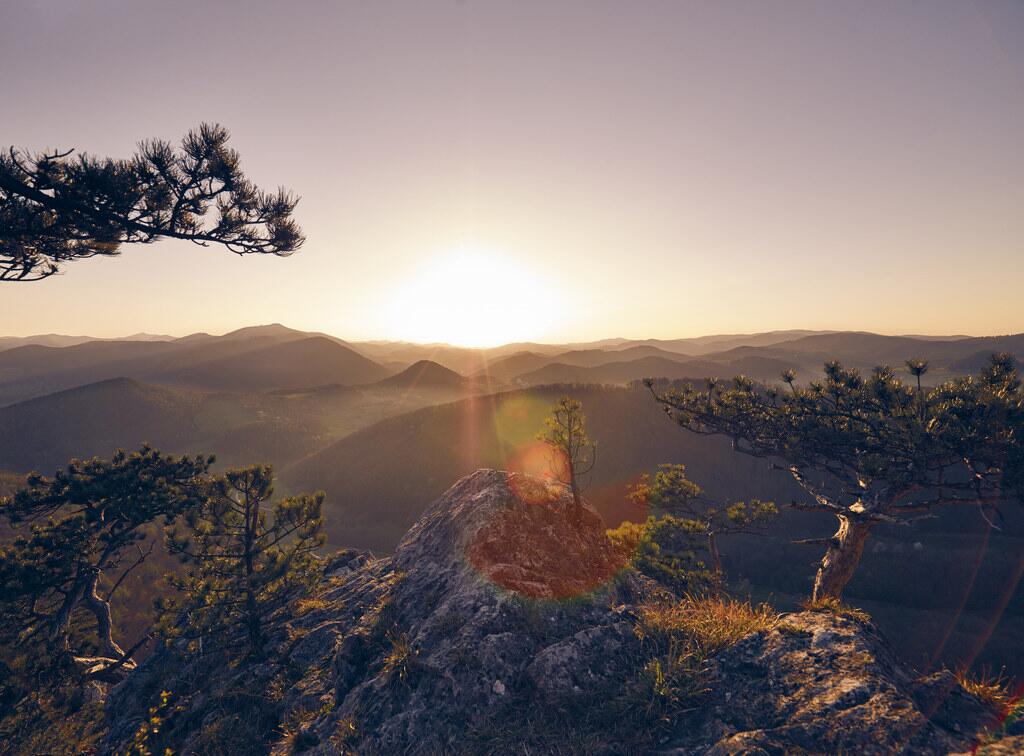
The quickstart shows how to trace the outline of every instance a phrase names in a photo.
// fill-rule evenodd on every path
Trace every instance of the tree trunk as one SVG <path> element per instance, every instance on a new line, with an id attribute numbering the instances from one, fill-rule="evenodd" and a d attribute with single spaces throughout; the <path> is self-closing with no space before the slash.
<path id="1" fill-rule="evenodd" d="M 720 554 L 718 550 L 715 531 L 709 529 L 707 533 L 708 545 L 708 549 L 712 565 L 713 575 L 712 579 L 714 588 L 716 593 L 721 591 L 723 576 L 723 571 Z"/>
<path id="2" fill-rule="evenodd" d="M 244 564 L 246 580 L 245 619 L 250 654 L 255 657 L 260 657 L 262 653 L 262 643 L 260 621 L 256 597 L 257 591 L 255 573 L 255 553 L 257 549 L 256 541 L 258 537 L 259 517 L 259 502 L 251 500 L 247 493 L 246 500 L 246 525 L 244 551 Z"/>
<path id="3" fill-rule="evenodd" d="M 569 476 L 570 480 L 570 487 L 573 503 L 572 521 L 577 526 L 583 523 L 583 507 L 581 498 L 581 494 L 575 472 L 571 462 L 570 464 Z"/>
<path id="4" fill-rule="evenodd" d="M 64 651 L 70 651 L 70 626 L 71 614 L 78 605 L 81 599 L 86 581 L 80 570 L 72 588 L 66 596 L 52 626 L 51 639 L 60 639 L 61 647 Z"/>
<path id="5" fill-rule="evenodd" d="M 874 523 L 854 520 L 844 515 L 837 515 L 839 522 L 839 528 L 832 538 L 825 554 L 821 561 L 815 580 L 812 600 L 832 599 L 841 600 L 844 589 L 853 576 L 859 564 L 867 538 Z"/>
<path id="6" fill-rule="evenodd" d="M 94 573 L 86 587 L 83 597 L 83 603 L 90 609 L 97 621 L 97 632 L 103 652 L 110 658 L 119 659 L 124 656 L 124 652 L 112 638 L 112 623 L 109 603 L 98 596 L 97 587 L 99 573 Z"/>

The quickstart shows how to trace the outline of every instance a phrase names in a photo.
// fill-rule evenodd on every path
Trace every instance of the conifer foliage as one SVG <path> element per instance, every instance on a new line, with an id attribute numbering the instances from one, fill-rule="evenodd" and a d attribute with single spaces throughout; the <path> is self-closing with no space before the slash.
<path id="1" fill-rule="evenodd" d="M 738 452 L 771 459 L 807 492 L 808 500 L 792 503 L 795 507 L 832 513 L 840 524 L 833 537 L 807 540 L 827 547 L 815 579 L 813 600 L 838 599 L 855 572 L 871 530 L 880 523 L 904 525 L 929 514 L 935 506 L 969 506 L 991 521 L 1002 504 L 1020 500 L 1024 491 L 1024 393 L 1011 355 L 993 355 L 989 366 L 976 375 L 959 378 L 928 389 L 920 380 L 928 369 L 925 360 L 909 360 L 906 367 L 915 380 L 908 386 L 888 367 L 879 367 L 868 377 L 834 362 L 826 364 L 824 378 L 799 387 L 791 370 L 782 375 L 786 390 L 738 377 L 729 382 L 710 381 L 703 391 L 686 384 L 663 392 L 647 382 L 657 400 L 680 426 L 694 433 L 727 435 Z"/>
<path id="2" fill-rule="evenodd" d="M 163 140 L 142 141 L 136 154 L 128 160 L 100 158 L 71 150 L 33 154 L 12 148 L 0 156 L 0 281 L 34 281 L 59 273 L 62 263 L 83 258 L 118 255 L 122 243 L 149 243 L 161 238 L 179 238 L 204 246 L 216 244 L 238 254 L 258 253 L 285 256 L 300 248 L 305 238 L 292 216 L 298 199 L 283 189 L 268 193 L 256 188 L 241 170 L 238 152 L 228 147 L 229 131 L 218 124 L 204 124 L 187 134 L 178 148 Z"/>
<path id="3" fill-rule="evenodd" d="M 661 464 L 653 479 L 645 473 L 629 495 L 634 503 L 651 507 L 653 516 L 648 528 L 652 535 L 666 531 L 681 531 L 689 534 L 692 539 L 703 539 L 705 548 L 692 548 L 697 554 L 706 554 L 711 582 L 716 587 L 720 587 L 724 574 L 719 544 L 719 538 L 730 535 L 760 533 L 778 512 L 775 503 L 754 499 L 749 502 L 720 503 L 705 496 L 700 486 L 687 478 L 685 464 Z"/>
<path id="4" fill-rule="evenodd" d="M 720 537 L 743 533 L 750 534 L 761 533 L 777 512 L 775 503 L 756 500 L 725 505 L 705 496 L 700 486 L 687 478 L 685 464 L 662 464 L 653 477 L 645 473 L 629 492 L 630 501 L 652 512 L 644 523 L 627 522 L 607 533 L 612 541 L 631 555 L 634 566 L 644 574 L 680 594 L 690 595 L 721 592 L 725 578 L 719 545 Z"/>
<path id="5" fill-rule="evenodd" d="M 8 659 L 28 674 L 43 675 L 67 666 L 73 657 L 90 657 L 98 654 L 105 659 L 96 672 L 125 663 L 137 647 L 124 651 L 118 643 L 109 601 L 128 574 L 143 562 L 148 552 L 139 545 L 147 538 L 146 526 L 156 521 L 168 523 L 202 499 L 203 478 L 213 458 L 169 456 L 147 446 L 134 453 L 119 451 L 110 459 L 73 460 L 51 478 L 32 474 L 26 487 L 0 502 L 0 512 L 18 535 L 0 551 L 0 643 Z"/>
<path id="6" fill-rule="evenodd" d="M 269 465 L 254 465 L 228 471 L 211 483 L 206 501 L 186 514 L 187 530 L 169 532 L 168 547 L 187 565 L 184 573 L 170 579 L 181 595 L 160 602 L 162 630 L 168 639 L 184 638 L 196 650 L 224 647 L 256 657 L 262 656 L 269 631 L 275 627 L 275 613 L 309 590 L 319 574 L 315 550 L 324 543 L 321 509 L 324 498 L 323 491 L 273 500 L 273 471 Z"/>
<path id="7" fill-rule="evenodd" d="M 592 471 L 596 462 L 597 445 L 588 435 L 586 429 L 586 419 L 580 402 L 568 396 L 562 396 L 553 406 L 549 417 L 545 419 L 545 427 L 537 436 L 538 440 L 544 442 L 554 449 L 558 456 L 553 462 L 553 473 L 560 481 L 569 486 L 573 499 L 577 517 L 582 517 L 582 490 L 586 476 Z"/>

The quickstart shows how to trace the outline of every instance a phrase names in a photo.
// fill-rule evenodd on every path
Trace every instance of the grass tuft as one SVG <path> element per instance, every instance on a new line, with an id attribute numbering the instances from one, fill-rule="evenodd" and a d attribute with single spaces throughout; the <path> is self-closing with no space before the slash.
<path id="1" fill-rule="evenodd" d="M 418 652 L 413 649 L 406 633 L 388 632 L 387 637 L 390 644 L 390 650 L 384 659 L 384 672 L 389 676 L 403 683 L 407 681 L 415 665 Z"/>
<path id="2" fill-rule="evenodd" d="M 1018 697 L 1013 694 L 1012 680 L 1005 674 L 1005 670 L 995 674 L 989 668 L 983 668 L 979 673 L 973 674 L 967 669 L 961 668 L 953 672 L 957 681 L 964 690 L 974 696 L 1002 717 L 1008 716 L 1019 703 Z"/>
<path id="3" fill-rule="evenodd" d="M 355 742 L 358 738 L 358 730 L 356 722 L 354 718 L 350 716 L 339 719 L 336 724 L 334 732 L 329 739 L 329 743 L 335 752 L 344 756 L 348 756 L 356 753 L 354 746 Z"/>

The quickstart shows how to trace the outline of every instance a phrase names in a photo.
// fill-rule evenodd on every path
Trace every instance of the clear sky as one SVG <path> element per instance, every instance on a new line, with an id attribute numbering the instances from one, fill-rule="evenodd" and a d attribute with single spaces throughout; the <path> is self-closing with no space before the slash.
<path id="1" fill-rule="evenodd" d="M 0 5 L 0 145 L 73 148 L 126 157 L 142 137 L 173 139 L 203 120 L 226 124 L 251 178 L 268 189 L 283 184 L 303 196 L 296 214 L 309 240 L 291 259 L 244 257 L 174 241 L 124 249 L 122 257 L 71 263 L 63 276 L 33 284 L 0 284 L 0 332 L 12 335 L 52 332 L 113 336 L 142 330 L 176 334 L 277 321 L 353 339 L 386 338 L 481 343 L 526 339 L 564 341 L 620 336 L 666 337 L 785 328 L 860 329 L 891 333 L 1000 333 L 1024 331 L 1024 5 L 1020 0 L 858 0 L 854 2 L 517 0 L 513 2 L 184 0 L 4 0 Z"/>

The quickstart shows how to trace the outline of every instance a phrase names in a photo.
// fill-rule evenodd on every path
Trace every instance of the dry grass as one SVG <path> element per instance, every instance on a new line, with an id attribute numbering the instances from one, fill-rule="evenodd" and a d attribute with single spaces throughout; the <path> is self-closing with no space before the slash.
<path id="1" fill-rule="evenodd" d="M 343 717 L 337 721 L 334 733 L 329 737 L 329 742 L 334 751 L 345 756 L 356 753 L 353 749 L 353 745 L 358 736 L 358 730 L 355 720 L 351 717 Z"/>
<path id="2" fill-rule="evenodd" d="M 468 733 L 466 753 L 528 755 L 610 753 L 646 753 L 654 750 L 662 737 L 676 726 L 680 718 L 698 709 L 713 684 L 711 656 L 753 633 L 770 629 L 777 623 L 779 615 L 766 605 L 757 606 L 723 597 L 688 597 L 680 601 L 667 593 L 638 607 L 636 632 L 641 642 L 637 653 L 627 655 L 622 675 L 608 680 L 606 689 L 583 701 L 570 698 L 554 706 L 531 697 L 522 699 L 522 705 L 511 707 L 517 714 L 502 721 L 497 727 Z"/>
<path id="3" fill-rule="evenodd" d="M 325 701 L 317 710 L 301 707 L 288 712 L 277 729 L 279 740 L 274 752 L 291 754 L 299 752 L 304 749 L 300 745 L 300 738 L 303 732 L 317 720 L 330 714 L 333 709 L 333 704 L 329 701 Z"/>
<path id="4" fill-rule="evenodd" d="M 326 609 L 331 606 L 330 602 L 320 597 L 313 596 L 301 598 L 296 602 L 294 608 L 294 617 L 301 617 L 312 612 Z"/>
<path id="5" fill-rule="evenodd" d="M 387 638 L 391 646 L 390 650 L 384 659 L 384 672 L 401 682 L 405 682 L 408 678 L 416 661 L 417 652 L 412 649 L 407 633 L 398 633 L 388 632 Z"/>
<path id="6" fill-rule="evenodd" d="M 653 635 L 671 638 L 684 638 L 705 655 L 713 654 L 734 644 L 751 633 L 769 630 L 775 626 L 780 615 L 767 605 L 754 606 L 745 601 L 739 601 L 725 597 L 690 597 L 677 602 L 649 602 L 639 606 L 640 622 L 637 630 L 643 635 Z"/>
<path id="7" fill-rule="evenodd" d="M 104 715 L 102 703 L 92 702 L 69 707 L 67 699 L 50 693 L 33 692 L 19 702 L 0 722 L 0 753 L 43 754 L 78 753 L 97 753 L 99 744 L 104 734 Z"/>
<path id="8" fill-rule="evenodd" d="M 803 609 L 807 611 L 824 612 L 829 612 L 837 616 L 854 620 L 861 623 L 871 623 L 871 616 L 866 612 L 860 609 L 843 603 L 837 599 L 829 597 L 825 597 L 817 600 L 807 599 L 801 605 Z"/>
<path id="9" fill-rule="evenodd" d="M 982 669 L 979 673 L 973 674 L 962 668 L 954 672 L 958 682 L 965 691 L 971 694 L 1002 716 L 1008 715 L 1018 702 L 1018 697 L 1012 693 L 1012 681 L 1003 671 L 995 675 L 990 669 Z"/>

